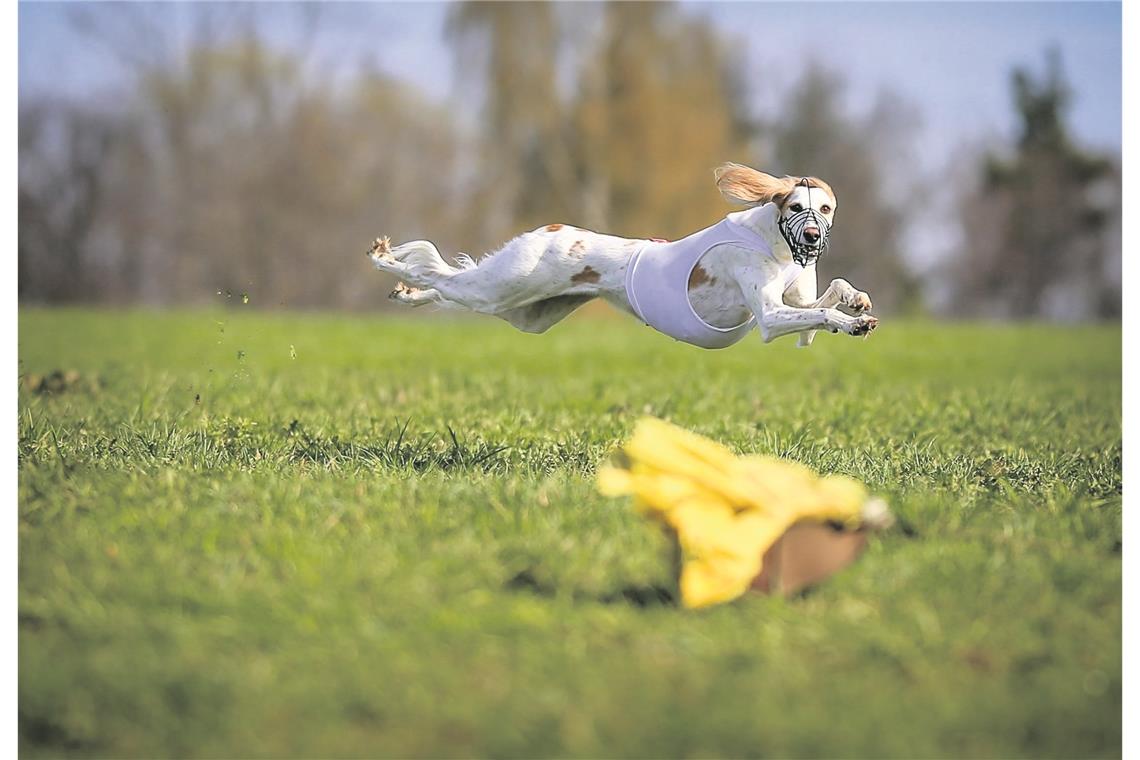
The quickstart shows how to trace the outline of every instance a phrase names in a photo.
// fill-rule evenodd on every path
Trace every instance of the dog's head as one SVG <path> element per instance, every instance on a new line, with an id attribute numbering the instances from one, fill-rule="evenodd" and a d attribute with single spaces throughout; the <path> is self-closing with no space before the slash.
<path id="1" fill-rule="evenodd" d="M 796 262 L 806 266 L 826 251 L 837 205 L 835 194 L 827 183 L 815 177 L 776 177 L 739 164 L 727 163 L 718 168 L 715 173 L 717 186 L 724 197 L 730 201 L 755 206 L 773 203 L 777 208 L 779 229 L 789 247 Z"/>

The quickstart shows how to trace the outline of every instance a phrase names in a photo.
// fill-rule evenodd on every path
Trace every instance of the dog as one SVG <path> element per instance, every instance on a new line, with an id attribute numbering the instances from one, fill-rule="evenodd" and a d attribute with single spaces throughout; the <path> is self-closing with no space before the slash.
<path id="1" fill-rule="evenodd" d="M 554 223 L 520 235 L 478 262 L 462 253 L 449 265 L 432 243 L 422 239 L 393 247 L 388 237 L 376 239 L 367 253 L 377 269 L 401 278 L 390 298 L 411 306 L 433 304 L 493 315 L 528 333 L 542 333 L 586 303 L 599 297 L 669 336 L 703 348 L 724 348 L 758 327 L 764 343 L 788 334 L 799 334 L 799 346 L 810 346 L 818 330 L 864 337 L 877 328 L 869 295 L 837 278 L 817 297 L 816 261 L 827 250 L 838 201 L 829 184 L 815 177 L 774 176 L 740 164 L 727 163 L 714 170 L 715 185 L 727 200 L 747 207 L 729 214 L 716 224 L 673 243 L 657 239 L 630 239 Z"/>

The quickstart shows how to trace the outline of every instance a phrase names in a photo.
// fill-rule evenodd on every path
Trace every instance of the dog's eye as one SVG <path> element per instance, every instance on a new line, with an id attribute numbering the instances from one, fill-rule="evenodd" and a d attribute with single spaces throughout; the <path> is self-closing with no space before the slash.
<path id="1" fill-rule="evenodd" d="M 790 210 L 793 212 L 798 213 L 803 210 L 803 206 L 799 203 L 795 203 L 790 206 Z"/>
<path id="2" fill-rule="evenodd" d="M 825 204 L 825 205 L 821 206 L 821 212 L 825 214 L 829 214 L 832 210 L 830 206 Z"/>

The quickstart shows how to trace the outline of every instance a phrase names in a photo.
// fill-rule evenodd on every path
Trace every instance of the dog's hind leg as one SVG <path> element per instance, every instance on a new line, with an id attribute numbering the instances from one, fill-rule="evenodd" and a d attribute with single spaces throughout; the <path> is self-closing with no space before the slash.
<path id="1" fill-rule="evenodd" d="M 494 257 L 493 267 L 486 258 L 480 267 L 471 263 L 457 268 L 445 262 L 434 245 L 427 241 L 414 241 L 393 247 L 387 238 L 375 240 L 368 254 L 376 268 L 397 276 L 413 286 L 404 290 L 417 292 L 393 292 L 393 299 L 416 306 L 423 301 L 436 300 L 478 312 L 492 314 L 541 299 L 541 293 L 529 297 L 528 288 L 533 288 L 534 282 L 503 264 L 518 263 L 517 268 L 525 272 L 528 264 L 517 254 L 527 253 L 508 243 L 506 252 Z"/>
<path id="2" fill-rule="evenodd" d="M 426 289 L 411 287 L 399 281 L 389 295 L 390 299 L 409 306 L 418 307 L 430 304 L 441 304 L 444 300 L 438 291 L 430 288 Z"/>
<path id="3" fill-rule="evenodd" d="M 568 294 L 580 284 L 573 279 L 574 262 L 560 260 L 560 251 L 552 246 L 554 236 L 537 233 L 527 233 L 510 241 L 497 252 L 484 258 L 476 265 L 454 267 L 444 262 L 434 245 L 423 240 L 394 247 L 385 239 L 375 242 L 369 254 L 377 268 L 396 275 L 413 286 L 436 291 L 441 298 L 477 312 L 495 314 L 526 306 L 550 298 Z M 596 293 L 577 292 L 572 295 L 592 295 Z M 581 291 L 591 286 L 587 282 Z"/>
<path id="4" fill-rule="evenodd" d="M 410 285 L 438 295 L 443 303 L 482 313 L 500 316 L 524 331 L 541 332 L 567 315 L 590 298 L 624 292 L 624 267 L 631 252 L 626 240 L 557 224 L 519 235 L 490 256 L 454 267 L 445 262 L 432 244 L 420 240 L 393 248 L 387 239 L 374 243 L 370 255 L 377 268 L 396 275 Z M 409 302 L 436 297 L 430 294 L 421 296 L 396 296 L 397 300 Z"/>
<path id="5" fill-rule="evenodd" d="M 415 285 L 429 289 L 434 279 L 442 275 L 452 275 L 459 270 L 445 262 L 436 247 L 430 241 L 422 240 L 413 241 L 393 247 L 388 237 L 375 239 L 367 254 L 377 269 L 397 275 Z"/>

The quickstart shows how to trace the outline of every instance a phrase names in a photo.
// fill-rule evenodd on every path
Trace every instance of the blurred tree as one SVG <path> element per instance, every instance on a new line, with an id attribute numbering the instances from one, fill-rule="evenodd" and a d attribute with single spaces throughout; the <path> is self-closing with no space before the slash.
<path id="1" fill-rule="evenodd" d="M 678 238 L 708 225 L 728 211 L 712 184 L 711 169 L 741 153 L 751 134 L 738 71 L 742 70 L 731 49 L 705 20 L 685 17 L 674 4 L 609 2 L 604 7 L 602 31 L 594 52 L 584 60 L 572 113 L 575 135 L 575 152 L 583 194 L 579 206 L 587 223 L 609 232 L 629 236 Z"/>
<path id="2" fill-rule="evenodd" d="M 877 311 L 919 311 L 922 297 L 920 284 L 905 262 L 902 250 L 905 212 L 916 196 L 916 178 L 907 175 L 900 160 L 916 122 L 912 108 L 900 99 L 884 92 L 871 112 L 862 118 L 849 117 L 842 108 L 844 87 L 841 78 L 810 62 L 766 131 L 770 135 L 773 160 L 767 170 L 785 174 L 818 176 L 831 184 L 838 197 L 836 229 L 831 248 L 819 263 L 819 280 L 822 285 L 839 276 L 870 292 Z"/>
<path id="3" fill-rule="evenodd" d="M 1037 80 L 1024 68 L 1016 68 L 1012 76 L 1013 99 L 1021 122 L 1020 136 L 1007 157 L 987 153 L 982 159 L 977 179 L 962 194 L 960 210 L 966 245 L 949 270 L 954 311 L 1010 318 L 1051 317 L 1120 317 L 1119 238 L 1112 235 L 1120 223 L 1120 174 L 1107 157 L 1086 152 L 1073 144 L 1063 118 L 1072 98 L 1057 51 L 1048 52 L 1045 76 Z"/>
<path id="4" fill-rule="evenodd" d="M 558 91 L 557 70 L 560 35 L 554 4 L 546 2 L 465 2 L 454 6 L 446 22 L 446 35 L 453 42 L 458 82 L 481 101 L 479 157 L 473 189 L 468 195 L 469 229 L 497 243 L 525 228 L 531 228 L 571 213 L 575 182 L 564 135 L 564 105 Z"/>
<path id="5" fill-rule="evenodd" d="M 559 54 L 566 31 L 552 3 L 466 3 L 456 6 L 448 26 L 467 89 L 481 93 L 478 184 L 473 196 L 478 218 L 485 221 L 482 241 L 497 244 L 523 230 L 553 221 L 567 221 L 618 235 L 679 237 L 713 222 L 726 211 L 712 184 L 711 168 L 739 153 L 748 136 L 735 61 L 708 23 L 683 16 L 673 4 L 614 2 L 592 7 L 574 6 L 575 12 L 598 14 L 596 30 L 569 59 Z M 573 73 L 573 86 L 559 88 L 559 65 Z"/>
<path id="6" fill-rule="evenodd" d="M 386 303 L 383 279 L 360 277 L 371 269 L 362 255 L 369 239 L 383 232 L 399 238 L 429 234 L 449 240 L 447 208 L 454 192 L 452 178 L 456 139 L 451 123 L 439 109 L 405 87 L 375 73 L 358 76 L 348 88 L 333 89 L 298 56 L 275 51 L 259 39 L 255 23 L 200 24 L 185 52 L 126 56 L 124 62 L 134 74 L 135 92 L 109 108 L 65 109 L 56 104 L 22 104 L 20 291 L 24 299 L 115 298 L 159 303 L 215 301 L 217 292 L 248 293 L 254 305 L 303 307 Z M 131 25 L 94 27 L 115 38 L 155 20 L 149 5 Z M 84 272 L 104 278 L 95 287 Z M 115 19 L 134 18 L 116 8 Z"/>
<path id="7" fill-rule="evenodd" d="M 23 300 L 93 300 L 91 295 L 99 290 L 101 271 L 91 252 L 100 217 L 106 206 L 108 154 L 120 126 L 111 117 L 77 105 L 49 102 L 25 107 L 19 114 L 18 212 L 19 218 L 18 253 L 18 295 Z"/>

